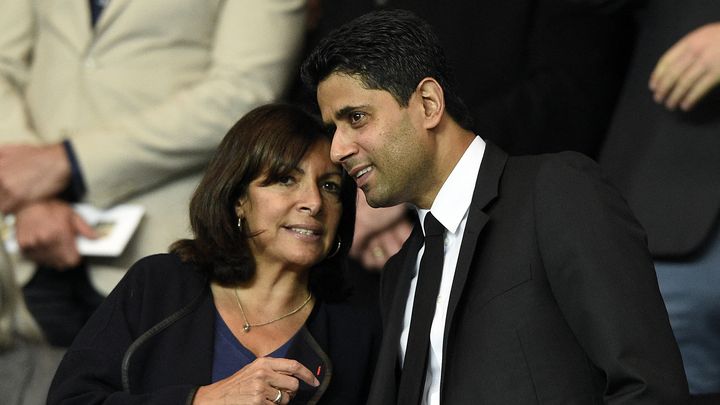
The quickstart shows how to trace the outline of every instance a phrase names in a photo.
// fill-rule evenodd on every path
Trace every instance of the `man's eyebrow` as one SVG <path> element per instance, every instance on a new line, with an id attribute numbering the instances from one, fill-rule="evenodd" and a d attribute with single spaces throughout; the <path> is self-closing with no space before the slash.
<path id="1" fill-rule="evenodd" d="M 359 107 L 353 106 L 346 106 L 336 111 L 334 115 L 336 120 L 340 120 L 344 118 L 352 111 L 358 108 Z"/>
<path id="2" fill-rule="evenodd" d="M 337 121 L 345 120 L 349 113 L 356 110 L 365 108 L 366 106 L 361 105 L 359 106 L 346 106 L 338 110 L 334 114 L 334 119 Z M 334 130 L 336 126 L 333 122 L 329 122 L 325 121 L 323 124 L 327 130 Z"/>

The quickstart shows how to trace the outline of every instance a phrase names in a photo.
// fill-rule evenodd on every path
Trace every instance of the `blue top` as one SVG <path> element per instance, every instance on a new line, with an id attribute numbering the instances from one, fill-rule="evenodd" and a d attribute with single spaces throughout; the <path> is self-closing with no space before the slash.
<path id="1" fill-rule="evenodd" d="M 253 361 L 257 358 L 253 353 L 239 342 L 222 318 L 217 310 L 215 310 L 215 330 L 213 359 L 212 380 L 213 383 L 228 377 Z M 284 358 L 297 335 L 293 335 L 289 340 L 266 357 L 280 358 Z"/>

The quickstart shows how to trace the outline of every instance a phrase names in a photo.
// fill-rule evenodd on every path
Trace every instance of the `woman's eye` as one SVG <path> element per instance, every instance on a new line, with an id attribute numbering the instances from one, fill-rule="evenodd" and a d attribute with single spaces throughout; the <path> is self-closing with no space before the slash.
<path id="1" fill-rule="evenodd" d="M 338 183 L 332 182 L 325 182 L 322 184 L 322 188 L 326 191 L 336 194 L 340 194 L 341 187 Z"/>
<path id="2" fill-rule="evenodd" d="M 291 176 L 281 176 L 277 181 L 277 183 L 284 185 L 290 185 L 294 183 L 295 181 L 295 179 Z"/>

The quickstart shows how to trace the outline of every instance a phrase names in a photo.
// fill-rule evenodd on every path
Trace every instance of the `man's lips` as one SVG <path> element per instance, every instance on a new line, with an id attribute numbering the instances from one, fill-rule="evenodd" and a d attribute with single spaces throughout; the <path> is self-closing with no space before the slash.
<path id="1" fill-rule="evenodd" d="M 355 174 L 355 179 L 357 179 L 361 177 L 367 173 L 373 170 L 373 168 L 372 166 L 368 166 L 368 167 L 362 169 Z"/>
<path id="2" fill-rule="evenodd" d="M 368 174 L 374 171 L 374 166 L 369 165 L 364 167 L 356 167 L 352 169 L 349 173 L 356 183 L 358 187 L 363 187 L 369 177 Z"/>

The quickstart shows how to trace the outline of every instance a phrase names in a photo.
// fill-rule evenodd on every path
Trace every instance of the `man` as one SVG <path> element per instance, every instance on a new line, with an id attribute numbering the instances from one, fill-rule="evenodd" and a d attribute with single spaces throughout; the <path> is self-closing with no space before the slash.
<path id="1" fill-rule="evenodd" d="M 381 298 L 385 329 L 384 338 L 370 396 L 369 404 L 477 404 L 588 403 L 677 404 L 687 400 L 687 387 L 680 356 L 669 325 L 642 230 L 615 189 L 604 180 L 593 162 L 573 152 L 514 158 L 472 133 L 466 109 L 456 93 L 438 39 L 426 22 L 403 10 L 367 14 L 334 31 L 312 52 L 303 65 L 303 80 L 315 89 L 323 120 L 335 130 L 330 156 L 352 175 L 373 208 L 407 202 L 417 207 L 420 223 L 399 253 L 389 261 L 384 271 Z"/>
<path id="2" fill-rule="evenodd" d="M 714 393 L 714 403 L 720 403 L 720 216 L 720 70 L 720 2 L 709 0 L 693 0 L 680 3 L 670 0 L 648 0 L 638 17 L 639 27 L 634 47 L 637 51 L 629 70 L 615 116 L 599 159 L 601 165 L 626 198 L 629 205 L 647 232 L 649 247 L 654 259 L 659 284 L 682 356 L 691 394 L 709 396 Z"/>
<path id="3" fill-rule="evenodd" d="M 187 203 L 204 166 L 224 133 L 245 111 L 279 97 L 289 77 L 300 42 L 304 13 L 304 0 L 236 1 L 159 0 L 142 1 L 102 0 L 43 2 L 23 0 L 0 2 L 0 212 L 15 214 L 17 239 L 24 256 L 38 268 L 24 289 L 29 307 L 54 345 L 68 345 L 102 297 L 94 289 L 107 294 L 135 260 L 149 254 L 165 251 L 170 243 L 187 234 Z M 105 209 L 120 203 L 141 204 L 146 211 L 141 225 L 120 258 L 82 258 L 75 245 L 76 235 L 93 236 L 92 230 L 72 209 L 72 200 L 81 200 Z"/>
<path id="4" fill-rule="evenodd" d="M 427 0 L 379 0 L 325 1 L 315 0 L 314 5 L 321 17 L 308 39 L 311 49 L 331 30 L 366 12 L 381 8 L 398 8 L 410 10 L 431 24 L 439 38 L 447 59 L 453 68 L 456 81 L 463 84 L 457 90 L 473 118 L 473 129 L 511 155 L 575 150 L 595 158 L 612 113 L 626 66 L 631 34 L 628 7 L 623 3 L 597 10 L 595 4 L 584 4 L 590 0 L 445 1 Z M 351 255 L 369 269 L 380 269 L 391 255 L 397 252 L 410 232 L 401 208 L 368 209 L 363 198 L 358 203 L 358 217 Z M 303 93 L 303 97 L 314 100 L 316 95 Z"/>

